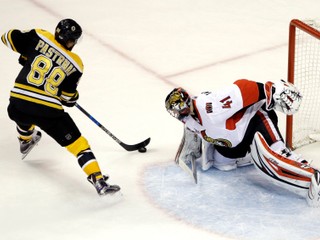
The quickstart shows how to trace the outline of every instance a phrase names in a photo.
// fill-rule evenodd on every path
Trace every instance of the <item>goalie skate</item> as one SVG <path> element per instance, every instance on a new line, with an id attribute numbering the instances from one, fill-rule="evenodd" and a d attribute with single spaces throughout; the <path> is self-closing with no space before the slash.
<path id="1" fill-rule="evenodd" d="M 307 197 L 307 202 L 309 206 L 314 207 L 320 207 L 320 172 L 317 170 L 315 170 L 314 174 L 311 179 L 311 183 L 309 189 Z"/>

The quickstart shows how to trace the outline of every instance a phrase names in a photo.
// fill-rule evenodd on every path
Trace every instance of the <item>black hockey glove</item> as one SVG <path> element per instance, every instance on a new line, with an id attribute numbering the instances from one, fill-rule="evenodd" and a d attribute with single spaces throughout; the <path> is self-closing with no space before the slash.
<path id="1" fill-rule="evenodd" d="M 77 90 L 76 93 L 68 100 L 67 100 L 62 97 L 61 96 L 61 101 L 62 105 L 69 107 L 73 107 L 76 103 L 79 98 L 79 94 Z"/>
<path id="2" fill-rule="evenodd" d="M 21 64 L 23 67 L 27 61 L 27 57 L 26 57 L 22 55 L 21 54 L 18 60 L 19 64 Z"/>

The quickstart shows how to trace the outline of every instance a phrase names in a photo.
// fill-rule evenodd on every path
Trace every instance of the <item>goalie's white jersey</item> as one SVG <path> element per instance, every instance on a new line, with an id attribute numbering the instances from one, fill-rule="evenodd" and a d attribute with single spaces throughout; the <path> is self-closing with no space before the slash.
<path id="1" fill-rule="evenodd" d="M 242 141 L 250 121 L 266 101 L 266 95 L 262 87 L 259 88 L 258 83 L 253 81 L 242 79 L 227 87 L 216 92 L 202 92 L 199 96 L 192 98 L 195 116 L 189 116 L 183 120 L 183 121 L 189 129 L 197 133 L 205 140 L 216 145 L 228 147 L 235 147 Z"/>

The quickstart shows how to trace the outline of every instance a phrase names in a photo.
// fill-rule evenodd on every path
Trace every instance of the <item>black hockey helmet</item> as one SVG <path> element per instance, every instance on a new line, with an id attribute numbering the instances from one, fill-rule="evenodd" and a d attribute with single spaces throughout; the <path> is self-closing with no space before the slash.
<path id="1" fill-rule="evenodd" d="M 191 99 L 189 95 L 183 88 L 179 87 L 174 89 L 170 92 L 166 98 L 165 102 L 165 106 L 168 112 L 174 117 L 180 120 L 181 120 L 190 114 Z"/>
<path id="2" fill-rule="evenodd" d="M 72 47 L 67 47 L 67 43 L 71 41 L 72 43 L 73 41 L 75 45 L 77 41 L 81 36 L 82 32 L 82 30 L 80 26 L 77 22 L 72 19 L 62 19 L 58 24 L 55 30 L 55 39 L 61 44 L 68 49 L 71 50 Z"/>

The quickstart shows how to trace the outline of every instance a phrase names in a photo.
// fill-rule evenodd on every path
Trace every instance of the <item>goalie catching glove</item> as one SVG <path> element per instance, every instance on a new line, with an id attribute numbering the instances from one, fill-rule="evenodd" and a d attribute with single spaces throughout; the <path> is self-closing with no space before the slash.
<path id="1" fill-rule="evenodd" d="M 292 84 L 283 80 L 274 83 L 270 82 L 265 83 L 265 88 L 267 99 L 267 110 L 276 109 L 274 110 L 280 111 L 286 114 L 287 115 L 291 115 L 297 112 L 298 111 L 302 100 L 302 96 L 299 90 Z"/>
<path id="2" fill-rule="evenodd" d="M 79 98 L 79 94 L 77 90 L 74 94 L 71 94 L 64 92 L 63 91 L 60 97 L 62 105 L 69 107 L 73 107 L 76 103 Z"/>

